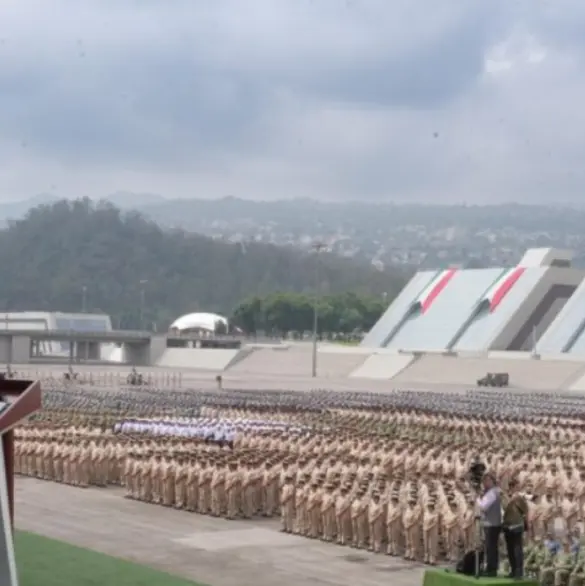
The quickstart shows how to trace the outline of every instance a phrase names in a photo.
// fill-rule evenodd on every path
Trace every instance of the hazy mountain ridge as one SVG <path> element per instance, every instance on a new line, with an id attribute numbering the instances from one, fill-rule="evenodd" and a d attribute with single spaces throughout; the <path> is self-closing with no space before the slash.
<path id="1" fill-rule="evenodd" d="M 196 199 L 186 200 L 166 199 L 158 195 L 118 192 L 106 198 L 120 208 L 138 210 L 165 226 L 174 227 L 232 242 L 261 242 L 306 249 L 316 240 L 326 241 L 332 250 L 341 255 L 371 262 L 380 266 L 399 264 L 418 266 L 438 266 L 451 263 L 475 266 L 510 264 L 518 261 L 525 249 L 530 247 L 551 246 L 576 250 L 578 264 L 585 264 L 585 208 L 574 207 L 507 204 L 488 206 L 460 205 L 402 205 L 350 202 L 331 203 L 308 200 L 253 201 L 230 197 L 217 200 Z M 43 195 L 26 201 L 0 205 L 0 220 L 22 216 L 32 206 L 49 201 L 51 196 Z"/>

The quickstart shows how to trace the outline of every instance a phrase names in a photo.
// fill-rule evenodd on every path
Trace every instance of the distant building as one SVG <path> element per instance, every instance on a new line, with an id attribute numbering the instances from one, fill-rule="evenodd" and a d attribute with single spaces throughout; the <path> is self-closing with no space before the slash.
<path id="1" fill-rule="evenodd" d="M 543 347 L 549 351 L 566 352 L 570 349 L 585 352 L 585 311 L 583 307 L 583 287 L 577 289 L 584 280 L 585 272 L 571 266 L 572 252 L 549 248 L 529 249 L 516 267 L 508 268 L 425 270 L 417 272 L 360 344 L 365 347 L 384 348 L 397 351 L 472 352 L 503 351 L 536 351 Z"/>
<path id="2" fill-rule="evenodd" d="M 26 311 L 22 312 L 10 312 L 0 313 L 0 329 L 13 331 L 24 330 L 68 331 L 81 332 L 103 332 L 112 330 L 111 320 L 109 316 L 104 314 L 76 313 Z M 68 355 L 70 350 L 70 342 L 45 341 L 40 343 L 38 350 L 41 355 L 50 356 Z"/>
<path id="3" fill-rule="evenodd" d="M 226 334 L 229 330 L 229 324 L 227 319 L 220 315 L 213 313 L 191 313 L 182 316 L 175 320 L 169 328 L 169 332 L 173 334 L 214 334 L 219 327 L 224 329 Z"/>

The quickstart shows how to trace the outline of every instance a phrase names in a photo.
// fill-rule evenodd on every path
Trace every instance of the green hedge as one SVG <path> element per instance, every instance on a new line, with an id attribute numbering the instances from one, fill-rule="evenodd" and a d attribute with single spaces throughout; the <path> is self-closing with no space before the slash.
<path id="1" fill-rule="evenodd" d="M 423 582 L 423 586 L 470 586 L 474 585 L 479 586 L 538 586 L 537 582 L 533 580 L 514 580 L 500 577 L 496 578 L 481 578 L 477 579 L 473 576 L 467 576 L 450 571 L 440 570 L 430 570 L 426 571 Z"/>

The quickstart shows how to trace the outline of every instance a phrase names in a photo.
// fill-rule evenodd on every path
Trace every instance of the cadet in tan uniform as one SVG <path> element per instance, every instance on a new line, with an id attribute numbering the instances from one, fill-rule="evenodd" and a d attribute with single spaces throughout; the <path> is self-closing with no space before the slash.
<path id="1" fill-rule="evenodd" d="M 369 535 L 370 539 L 369 550 L 379 554 L 382 549 L 382 542 L 384 535 L 385 508 L 380 499 L 380 495 L 378 491 L 373 491 L 368 510 Z"/>
<path id="2" fill-rule="evenodd" d="M 148 450 L 145 454 L 139 474 L 140 496 L 140 500 L 149 503 L 153 503 L 153 471 L 155 463 L 152 452 Z"/>
<path id="3" fill-rule="evenodd" d="M 402 521 L 403 514 L 399 496 L 398 489 L 391 494 L 390 502 L 388 502 L 386 523 L 387 529 L 387 540 L 388 544 L 387 549 L 387 554 L 394 556 L 401 555 L 403 547 L 403 539 L 404 531 Z"/>
<path id="4" fill-rule="evenodd" d="M 405 546 L 404 559 L 411 560 L 415 560 L 417 556 L 417 550 L 419 542 L 419 511 L 415 494 L 411 494 L 407 502 L 407 506 L 403 513 L 402 523 L 404 528 L 405 536 Z"/>
<path id="5" fill-rule="evenodd" d="M 452 562 L 456 562 L 459 558 L 459 544 L 462 538 L 461 533 L 461 529 L 463 522 L 463 513 L 459 509 L 455 495 L 449 495 L 443 506 L 443 511 L 439 518 L 440 525 L 442 529 L 443 540 L 445 549 L 446 559 Z"/>
<path id="6" fill-rule="evenodd" d="M 137 452 L 134 457 L 135 461 L 134 465 L 131 470 L 131 476 L 130 480 L 131 484 L 131 498 L 138 500 L 141 498 L 142 491 L 141 488 L 141 479 L 142 471 L 144 464 L 144 458 L 141 452 Z"/>
<path id="7" fill-rule="evenodd" d="M 221 461 L 217 460 L 216 463 L 215 469 L 212 474 L 211 487 L 211 515 L 218 517 L 222 515 L 224 510 L 226 473 L 224 466 Z"/>
<path id="8" fill-rule="evenodd" d="M 251 468 L 252 479 L 250 485 L 252 488 L 252 505 L 253 515 L 256 515 L 260 513 L 264 513 L 265 505 L 264 500 L 263 477 L 263 471 L 259 461 L 253 461 Z"/>
<path id="9" fill-rule="evenodd" d="M 335 538 L 336 525 L 335 520 L 335 498 L 333 493 L 334 489 L 333 483 L 329 482 L 324 486 L 324 490 L 321 501 L 321 517 L 322 539 L 327 542 L 332 542 Z"/>
<path id="10" fill-rule="evenodd" d="M 175 500 L 175 470 L 176 466 L 174 462 L 170 457 L 169 454 L 165 454 L 164 458 L 164 462 L 162 482 L 162 505 L 168 507 L 174 506 Z"/>
<path id="11" fill-rule="evenodd" d="M 57 440 L 55 443 L 55 446 L 53 450 L 53 459 L 54 479 L 61 484 L 64 480 L 64 452 L 65 446 L 61 440 Z"/>
<path id="12" fill-rule="evenodd" d="M 82 448 L 77 442 L 71 446 L 69 460 L 70 458 L 70 483 L 75 486 L 80 486 L 80 472 L 82 453 Z"/>
<path id="13" fill-rule="evenodd" d="M 368 512 L 369 498 L 367 495 L 367 484 L 362 484 L 357 494 L 357 504 L 354 508 L 355 500 L 352 506 L 352 532 L 354 525 L 356 529 L 357 541 L 356 547 L 360 549 L 364 549 L 368 547 L 369 539 L 369 531 Z"/>
<path id="14" fill-rule="evenodd" d="M 209 463 L 205 460 L 201 460 L 198 478 L 198 494 L 199 498 L 198 511 L 201 514 L 208 514 L 210 511 L 210 488 L 213 471 L 210 461 Z"/>
<path id="15" fill-rule="evenodd" d="M 541 503 L 542 511 L 542 521 L 545 533 L 554 532 L 554 518 L 560 513 L 559 508 L 553 500 L 553 493 L 547 491 L 545 498 Z"/>
<path id="16" fill-rule="evenodd" d="M 292 481 L 292 476 L 290 473 L 285 476 L 285 483 L 283 487 L 280 500 L 281 504 L 281 511 L 282 531 L 289 533 L 293 533 L 294 523 L 294 512 L 295 490 Z"/>
<path id="17" fill-rule="evenodd" d="M 263 493 L 264 509 L 263 514 L 267 517 L 272 517 L 275 513 L 278 501 L 277 497 L 278 483 L 278 470 L 268 459 L 265 463 L 265 467 L 263 475 Z"/>
<path id="18" fill-rule="evenodd" d="M 71 484 L 71 469 L 70 462 L 71 442 L 68 438 L 63 441 L 61 452 L 62 478 L 62 482 L 66 484 Z M 32 474 L 32 467 L 30 471 Z"/>
<path id="19" fill-rule="evenodd" d="M 310 479 L 310 475 L 306 471 L 299 480 L 295 490 L 295 525 L 293 531 L 297 534 L 307 536 L 310 529 L 310 520 L 308 510 L 308 504 L 309 496 L 311 493 L 311 488 L 309 483 Z"/>
<path id="20" fill-rule="evenodd" d="M 194 453 L 191 451 L 186 464 L 187 468 L 186 489 L 186 510 L 192 512 L 196 512 L 198 504 L 198 468 Z"/>
<path id="21" fill-rule="evenodd" d="M 422 523 L 423 527 L 424 557 L 424 562 L 432 565 L 436 565 L 438 556 L 439 526 L 440 521 L 439 514 L 436 508 L 436 502 L 433 495 L 427 503 L 423 515 Z"/>
<path id="22" fill-rule="evenodd" d="M 109 454 L 109 447 L 108 443 L 104 440 L 100 440 L 99 445 L 100 449 L 98 459 L 97 461 L 96 478 L 98 485 L 105 488 L 108 484 L 108 474 L 109 464 L 108 460 Z"/>
<path id="23" fill-rule="evenodd" d="M 123 443 L 118 445 L 115 451 L 114 463 L 114 471 L 115 475 L 116 483 L 122 486 L 123 484 L 123 473 L 126 460 L 128 452 L 128 447 Z"/>
<path id="24" fill-rule="evenodd" d="M 99 462 L 101 454 L 101 447 L 99 442 L 90 442 L 89 459 L 89 467 L 90 483 L 93 485 L 100 486 L 100 480 L 98 472 Z"/>
<path id="25" fill-rule="evenodd" d="M 82 442 L 79 453 L 78 476 L 79 486 L 86 489 L 89 485 L 91 480 L 91 446 L 89 440 L 87 439 Z"/>
<path id="26" fill-rule="evenodd" d="M 238 469 L 237 461 L 233 460 L 229 462 L 229 468 L 226 477 L 225 492 L 226 490 L 227 508 L 226 517 L 229 519 L 236 519 L 239 515 L 239 493 L 241 481 L 241 475 Z"/>
<path id="27" fill-rule="evenodd" d="M 175 490 L 175 498 L 174 507 L 177 509 L 183 509 L 186 505 L 187 481 L 188 469 L 185 458 L 182 453 L 176 457 L 175 474 L 174 480 Z"/>
<path id="28" fill-rule="evenodd" d="M 123 482 L 125 489 L 125 498 L 133 498 L 133 488 L 132 484 L 133 470 L 136 463 L 134 451 L 129 451 L 125 463 L 124 471 L 123 476 Z"/>
<path id="29" fill-rule="evenodd" d="M 581 512 L 578 501 L 577 501 L 571 488 L 565 494 L 564 498 L 561 505 L 561 511 L 565 527 L 568 533 L 572 533 L 577 526 L 577 522 L 581 520 Z"/>
<path id="30" fill-rule="evenodd" d="M 154 458 L 151 469 L 152 495 L 152 503 L 157 504 L 162 504 L 162 466 L 163 468 L 162 454 L 158 451 L 154 453 Z"/>
<path id="31" fill-rule="evenodd" d="M 42 436 L 38 438 L 35 444 L 35 448 L 33 458 L 33 476 L 40 478 L 42 477 L 43 459 L 45 441 Z"/>
<path id="32" fill-rule="evenodd" d="M 44 457 L 44 465 L 43 478 L 46 480 L 55 480 L 54 456 L 56 449 L 56 443 L 52 437 L 50 437 L 45 450 Z"/>
<path id="33" fill-rule="evenodd" d="M 349 492 L 349 487 L 347 484 L 343 484 L 340 489 L 340 494 L 337 496 L 335 504 L 335 510 L 337 533 L 337 542 L 341 545 L 345 545 L 352 542 L 351 504 L 352 502 Z"/>
<path id="34" fill-rule="evenodd" d="M 318 537 L 321 533 L 321 516 L 320 511 L 322 495 L 318 481 L 313 481 L 311 484 L 310 490 L 307 497 L 307 507 L 308 527 L 307 536 L 314 539 Z"/>

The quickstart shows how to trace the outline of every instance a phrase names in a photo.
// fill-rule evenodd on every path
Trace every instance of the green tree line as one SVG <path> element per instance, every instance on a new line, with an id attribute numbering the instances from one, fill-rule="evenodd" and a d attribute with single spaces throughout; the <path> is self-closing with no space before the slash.
<path id="1" fill-rule="evenodd" d="M 262 298 L 279 290 L 309 295 L 316 287 L 316 256 L 290 249 L 261 243 L 234 244 L 179 230 L 166 229 L 134 212 L 122 212 L 110 203 L 82 199 L 75 201 L 62 201 L 33 208 L 23 219 L 10 222 L 7 228 L 0 230 L 0 311 L 28 311 L 99 312 L 111 315 L 114 328 L 156 327 L 160 331 L 165 331 L 174 319 L 189 312 L 215 312 L 229 317 L 242 299 L 255 296 Z M 363 296 L 394 295 L 404 284 L 406 276 L 395 270 L 379 271 L 366 264 L 325 253 L 320 255 L 319 288 L 324 294 L 334 296 L 347 290 Z M 325 303 L 323 315 L 328 315 Z"/>
<path id="2" fill-rule="evenodd" d="M 313 330 L 315 304 L 318 312 L 318 331 L 320 335 L 351 334 L 369 331 L 385 310 L 388 300 L 386 296 L 371 296 L 352 293 L 345 293 L 320 296 L 298 293 L 274 293 L 264 296 L 253 296 L 246 299 L 235 308 L 232 317 L 232 323 L 242 329 L 245 333 L 252 334 L 263 332 L 280 335 L 299 334 Z"/>

